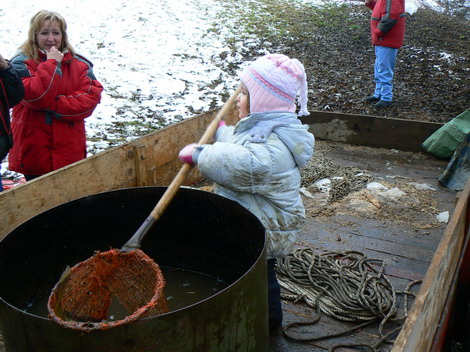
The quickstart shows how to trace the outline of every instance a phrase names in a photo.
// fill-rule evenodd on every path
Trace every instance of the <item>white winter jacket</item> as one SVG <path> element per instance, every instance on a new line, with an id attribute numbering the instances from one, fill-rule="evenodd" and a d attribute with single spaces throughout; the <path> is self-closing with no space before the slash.
<path id="1" fill-rule="evenodd" d="M 315 141 L 307 126 L 301 124 L 295 113 L 280 112 L 254 113 L 239 121 L 236 126 L 223 126 L 218 129 L 215 144 L 200 147 L 195 159 L 202 174 L 216 183 L 215 193 L 236 201 L 257 216 L 267 231 L 268 258 L 284 256 L 289 253 L 305 218 L 305 211 L 299 191 L 301 182 L 300 169 L 306 164 L 313 154 Z"/>

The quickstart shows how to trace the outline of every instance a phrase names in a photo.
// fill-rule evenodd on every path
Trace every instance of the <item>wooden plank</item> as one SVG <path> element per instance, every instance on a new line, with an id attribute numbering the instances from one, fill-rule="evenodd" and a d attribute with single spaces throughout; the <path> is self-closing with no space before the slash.
<path id="1" fill-rule="evenodd" d="M 321 252 L 326 251 L 334 251 L 355 250 L 364 253 L 367 257 L 372 258 L 380 259 L 384 261 L 386 274 L 391 276 L 413 280 L 418 280 L 423 279 L 433 255 L 433 251 L 425 248 L 415 247 L 397 244 L 378 238 L 372 240 L 361 234 L 370 232 L 368 231 L 379 226 L 374 226 L 374 222 L 371 220 L 362 228 L 360 233 L 355 228 L 355 232 L 343 233 L 338 232 L 334 217 L 328 222 L 320 222 L 313 220 L 307 220 L 303 231 L 299 234 L 298 245 L 312 246 Z M 390 224 L 386 228 L 394 228 L 394 224 Z M 384 229 L 384 224 L 379 225 Z M 356 217 L 356 221 L 361 220 Z"/>
<path id="2" fill-rule="evenodd" d="M 309 116 L 301 117 L 302 122 L 309 125 L 316 138 L 327 140 L 374 147 L 391 148 L 408 151 L 422 151 L 421 144 L 434 132 L 444 124 L 438 123 L 398 119 L 394 119 L 372 116 L 316 111 L 312 111 Z"/>
<path id="3" fill-rule="evenodd" d="M 206 129 L 210 121 L 214 118 L 217 111 L 212 111 L 194 117 L 172 125 L 137 140 L 131 143 L 134 147 L 136 155 L 136 185 L 141 186 L 167 186 L 171 182 L 182 166 L 182 164 L 177 157 L 180 150 L 187 144 L 198 141 Z M 232 124 L 236 121 L 238 117 L 235 105 L 232 105 L 224 119 L 228 124 Z M 196 167 L 189 174 L 186 179 L 185 185 L 190 185 L 198 180 L 202 177 Z"/>
<path id="4" fill-rule="evenodd" d="M 455 332 L 462 321 L 463 315 L 460 309 L 462 304 L 461 300 L 467 300 L 468 285 L 470 285 L 468 279 L 468 270 L 470 254 L 469 247 L 470 237 L 470 233 L 467 231 L 462 249 L 459 256 L 459 261 L 451 283 L 442 314 L 436 330 L 433 343 L 430 352 L 438 352 L 443 350 L 448 338 L 448 329 L 455 334 Z M 468 207 L 465 218 L 465 229 L 469 230 L 470 210 Z M 459 199 L 460 195 L 456 198 Z"/>
<path id="5" fill-rule="evenodd" d="M 429 261 L 430 261 L 434 252 L 438 245 L 446 226 L 446 224 L 428 229 L 418 231 L 405 223 L 392 222 L 394 224 L 385 224 L 376 220 L 365 217 L 363 218 L 347 214 L 336 214 L 333 219 L 330 219 L 325 223 L 319 220 L 312 229 L 312 236 L 317 235 L 313 228 L 330 228 L 330 231 L 335 239 L 342 238 L 343 236 L 354 235 L 360 236 L 360 241 L 364 241 L 367 239 L 374 240 L 378 239 L 389 243 L 390 247 L 394 244 L 416 247 L 432 251 Z M 441 205 L 450 200 L 441 199 Z"/>
<path id="6" fill-rule="evenodd" d="M 459 200 L 454 213 L 448 225 L 427 272 L 413 306 L 400 334 L 395 342 L 392 352 L 414 352 L 429 351 L 431 347 L 449 292 L 450 284 L 455 274 L 462 249 L 464 241 L 465 235 L 468 231 L 466 222 L 468 210 L 468 203 L 470 195 L 470 180 L 466 185 L 462 196 Z"/>
<path id="7" fill-rule="evenodd" d="M 145 177 L 145 165 L 146 159 L 147 159 L 145 146 L 142 144 L 138 144 L 134 146 L 133 150 L 135 157 L 135 166 L 136 182 L 136 186 L 140 187 L 141 186 L 147 186 L 146 181 L 147 181 Z"/>
<path id="8" fill-rule="evenodd" d="M 0 193 L 0 211 L 2 218 L 0 225 L 0 239 L 17 226 L 35 215 L 65 202 L 84 196 L 108 190 L 135 185 L 135 175 L 133 155 L 128 146 L 122 146 L 105 153 L 99 154 L 43 176 L 25 184 Z"/>
<path id="9" fill-rule="evenodd" d="M 8 191 L 0 193 L 0 210 L 3 216 L 0 225 L 0 239 L 15 227 L 35 215 L 65 202 L 85 196 L 124 187 L 130 187 L 140 185 L 168 185 L 182 165 L 176 157 L 179 150 L 186 144 L 197 141 L 215 112 L 216 111 L 197 116 L 142 137 L 134 141 L 106 151 L 53 172 Z M 355 115 L 336 114 L 317 112 L 311 112 L 316 124 L 324 122 L 328 119 L 336 120 L 340 117 L 344 120 L 354 120 L 359 118 Z M 235 123 L 238 119 L 237 107 L 233 106 L 225 119 L 230 124 Z M 188 177 L 187 184 L 192 184 L 201 177 L 196 168 Z M 404 122 L 409 122 L 421 126 L 420 130 L 426 130 L 422 122 L 405 121 L 400 123 L 404 131 L 413 131 Z M 383 119 L 370 125 L 381 125 L 391 119 Z M 375 117 L 365 117 L 365 120 L 374 121 Z M 335 122 L 328 127 L 335 130 Z M 408 135 L 403 141 L 413 139 Z M 358 140 L 368 141 L 362 137 Z"/>
<path id="10" fill-rule="evenodd" d="M 333 238 L 334 241 L 339 242 L 346 248 L 353 248 L 369 250 L 388 254 L 400 260 L 400 258 L 408 258 L 420 262 L 429 263 L 433 255 L 433 251 L 422 247 L 423 246 L 387 241 L 382 239 L 365 236 L 355 233 L 343 233 Z M 317 232 L 317 241 L 331 241 L 331 233 Z"/>
<path id="11" fill-rule="evenodd" d="M 425 233 L 416 233 L 416 231 L 405 228 L 395 224 L 394 228 L 387 232 L 382 229 L 369 230 L 367 233 L 360 233 L 361 229 L 349 231 L 350 233 L 372 239 L 380 239 L 389 243 L 409 246 L 414 247 L 418 247 L 429 250 L 433 253 L 437 246 L 444 230 L 446 226 L 435 228 L 427 229 Z"/>
<path id="12" fill-rule="evenodd" d="M 343 336 L 316 341 L 304 342 L 297 342 L 288 340 L 287 349 L 279 350 L 283 352 L 328 351 L 330 347 L 339 344 L 361 344 L 372 345 L 380 340 L 379 333 L 379 322 L 375 322 L 368 326 L 349 334 Z M 295 336 L 306 338 L 325 336 L 346 331 L 351 328 L 358 325 L 360 323 L 352 323 L 344 322 L 331 318 L 324 314 L 321 314 L 321 318 L 319 322 L 313 325 L 309 325 L 302 327 L 297 327 L 289 331 Z M 283 302 L 284 322 L 284 326 L 290 323 L 295 322 L 310 321 L 317 317 L 317 313 L 312 309 L 302 304 L 295 304 L 291 302 Z M 389 332 L 394 328 L 399 326 L 399 322 L 389 322 L 385 326 L 385 332 Z M 398 302 L 398 309 L 397 316 L 403 316 L 403 301 Z M 383 343 L 380 347 L 380 351 L 390 351 L 391 346 Z M 351 349 L 340 349 L 340 351 L 358 351 Z"/>
<path id="13" fill-rule="evenodd" d="M 317 249 L 320 253 L 323 251 L 334 251 L 355 250 L 360 251 L 369 258 L 380 259 L 384 261 L 385 265 L 385 274 L 391 276 L 411 280 L 411 281 L 424 279 L 423 278 L 428 267 L 428 263 L 407 259 L 409 258 L 401 258 L 397 260 L 396 256 L 373 250 L 356 247 L 346 247 L 340 243 L 309 240 L 307 243 Z M 298 243 L 302 245 L 302 241 Z"/>
<path id="14" fill-rule="evenodd" d="M 347 330 L 358 324 L 354 323 L 348 323 L 333 319 L 321 313 L 321 318 L 319 322 L 313 325 L 308 325 L 301 327 L 294 328 L 289 331 L 292 335 L 302 338 L 310 338 L 336 334 Z M 327 351 L 330 346 L 340 343 L 352 343 L 351 335 L 354 335 L 354 343 L 369 343 L 375 332 L 373 328 L 360 330 L 348 336 L 333 338 L 317 341 L 303 342 L 289 341 L 292 348 L 287 351 L 312 351 L 312 347 Z M 317 313 L 312 309 L 303 305 L 295 304 L 286 301 L 283 305 L 284 316 L 283 321 L 284 326 L 294 322 L 306 322 L 311 321 L 317 317 Z"/>

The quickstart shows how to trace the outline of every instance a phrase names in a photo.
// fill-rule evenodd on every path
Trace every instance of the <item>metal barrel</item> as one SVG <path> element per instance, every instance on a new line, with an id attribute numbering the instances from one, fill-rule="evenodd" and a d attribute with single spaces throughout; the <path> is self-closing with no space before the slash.
<path id="1" fill-rule="evenodd" d="M 159 316 L 150 317 L 110 329 L 87 333 L 60 326 L 47 318 L 47 298 L 64 269 L 88 258 L 97 250 L 101 251 L 121 247 L 144 220 L 164 192 L 166 187 L 139 187 L 100 193 L 63 204 L 31 218 L 8 234 L 0 243 L 0 274 L 3 282 L 0 288 L 0 331 L 3 336 L 6 351 L 25 352 L 93 352 L 111 351 L 115 352 L 200 351 L 268 351 L 269 346 L 265 231 L 258 219 L 237 203 L 209 192 L 184 187 L 180 189 L 166 211 L 143 240 L 141 249 L 161 266 L 169 266 L 202 273 L 222 279 L 228 285 L 209 297 L 190 305 Z M 30 310 L 32 306 L 41 307 L 44 300 L 44 313 Z"/>

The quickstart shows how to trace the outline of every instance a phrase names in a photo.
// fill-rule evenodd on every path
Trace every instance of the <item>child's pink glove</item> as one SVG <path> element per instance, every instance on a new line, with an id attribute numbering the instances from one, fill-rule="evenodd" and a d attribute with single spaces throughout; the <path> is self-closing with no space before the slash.
<path id="1" fill-rule="evenodd" d="M 193 161 L 193 154 L 194 154 L 196 149 L 194 149 L 198 146 L 195 142 L 191 144 L 187 145 L 182 149 L 180 151 L 178 157 L 182 162 L 194 165 L 195 161 L 194 159 Z"/>
<path id="2" fill-rule="evenodd" d="M 221 120 L 218 124 L 218 126 L 219 128 L 223 126 L 226 126 L 226 122 L 223 120 Z"/>

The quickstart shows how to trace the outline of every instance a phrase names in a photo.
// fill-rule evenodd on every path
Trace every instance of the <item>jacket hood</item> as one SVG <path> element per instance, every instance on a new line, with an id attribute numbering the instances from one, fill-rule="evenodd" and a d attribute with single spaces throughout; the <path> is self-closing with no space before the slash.
<path id="1" fill-rule="evenodd" d="M 272 132 L 275 133 L 291 152 L 298 167 L 303 168 L 313 155 L 315 140 L 313 134 L 308 131 L 308 126 L 302 124 L 295 113 L 283 112 L 270 112 L 268 113 L 253 113 L 240 121 L 235 128 L 234 133 L 248 132 L 250 138 L 250 142 L 255 143 L 265 143 Z"/>

